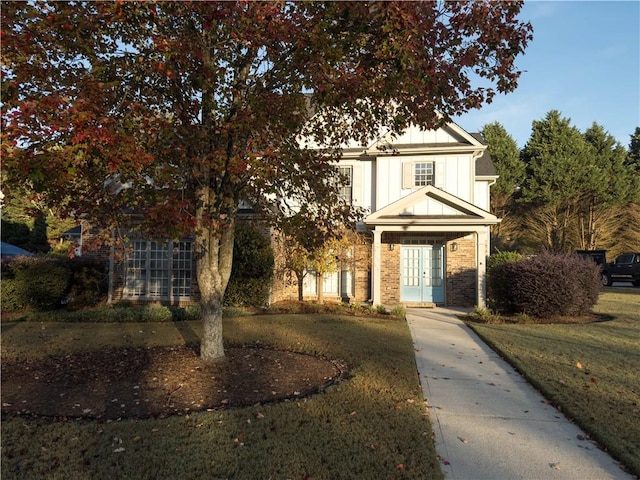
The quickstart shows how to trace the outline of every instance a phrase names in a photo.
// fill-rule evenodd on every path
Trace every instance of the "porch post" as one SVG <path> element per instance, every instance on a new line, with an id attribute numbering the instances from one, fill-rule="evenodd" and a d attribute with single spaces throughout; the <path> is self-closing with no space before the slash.
<path id="1" fill-rule="evenodd" d="M 477 248 L 477 306 L 481 308 L 486 307 L 486 263 L 489 252 L 489 232 L 488 234 L 489 227 L 485 227 L 476 231 Z"/>
<path id="2" fill-rule="evenodd" d="M 372 304 L 377 306 L 381 304 L 381 262 L 381 238 L 382 232 L 375 228 L 373 231 L 373 241 L 372 264 Z"/>

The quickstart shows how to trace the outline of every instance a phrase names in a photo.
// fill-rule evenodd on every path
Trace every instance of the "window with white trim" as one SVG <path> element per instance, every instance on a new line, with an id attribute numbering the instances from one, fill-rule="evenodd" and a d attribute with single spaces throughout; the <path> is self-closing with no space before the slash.
<path id="1" fill-rule="evenodd" d="M 192 242 L 187 240 L 178 241 L 148 240 L 134 240 L 131 245 L 132 251 L 127 255 L 123 297 L 131 299 L 166 300 L 189 299 L 191 295 L 192 281 L 192 263 L 193 259 Z"/>
<path id="2" fill-rule="evenodd" d="M 347 166 L 345 167 L 339 167 L 340 182 L 339 197 L 347 203 L 351 204 L 352 200 L 353 188 L 352 186 L 353 170 L 351 166 Z"/>
<path id="3" fill-rule="evenodd" d="M 427 162 L 407 162 L 403 164 L 403 188 L 411 188 L 429 185 L 435 185 L 435 162 L 431 161 Z"/>

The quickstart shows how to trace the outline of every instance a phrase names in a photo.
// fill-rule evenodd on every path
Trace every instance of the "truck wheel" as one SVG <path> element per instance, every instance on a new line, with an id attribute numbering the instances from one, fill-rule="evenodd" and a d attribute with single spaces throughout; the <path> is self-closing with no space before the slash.
<path id="1" fill-rule="evenodd" d="M 612 282 L 610 276 L 606 273 L 602 273 L 601 280 L 603 286 L 610 286 Z"/>

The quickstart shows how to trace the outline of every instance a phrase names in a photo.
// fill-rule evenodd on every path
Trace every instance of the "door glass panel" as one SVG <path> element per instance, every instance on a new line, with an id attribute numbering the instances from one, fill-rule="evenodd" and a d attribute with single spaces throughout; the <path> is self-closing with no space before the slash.
<path id="1" fill-rule="evenodd" d="M 402 276 L 404 286 L 420 286 L 420 280 L 421 271 L 420 266 L 420 249 L 408 248 L 403 250 L 403 259 L 402 266 L 403 272 Z"/>
<path id="2" fill-rule="evenodd" d="M 431 253 L 431 248 L 424 248 L 424 265 L 423 269 L 424 285 L 426 288 L 432 286 L 431 269 L 432 260 Z"/>
<path id="3" fill-rule="evenodd" d="M 431 275 L 433 282 L 433 286 L 442 286 L 443 279 L 443 275 L 442 248 L 437 247 L 432 250 L 432 262 Z"/>

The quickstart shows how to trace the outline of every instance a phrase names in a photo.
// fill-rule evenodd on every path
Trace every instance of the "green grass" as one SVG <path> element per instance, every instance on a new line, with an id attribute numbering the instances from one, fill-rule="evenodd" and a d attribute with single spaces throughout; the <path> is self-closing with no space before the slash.
<path id="1" fill-rule="evenodd" d="M 614 288 L 602 294 L 594 311 L 607 316 L 610 321 L 589 324 L 553 325 L 491 325 L 468 323 L 483 339 L 504 356 L 556 405 L 632 471 L 636 476 L 640 474 L 640 290 L 627 288 Z"/>
<path id="2" fill-rule="evenodd" d="M 2 423 L 2 479 L 47 479 L 177 478 L 184 479 L 355 479 L 443 479 L 431 437 L 432 430 L 419 384 L 409 329 L 404 321 L 318 314 L 314 315 L 277 315 L 227 318 L 224 322 L 225 339 L 230 344 L 263 344 L 302 352 L 321 353 L 331 358 L 344 360 L 351 368 L 352 378 L 328 388 L 326 392 L 303 400 L 220 411 L 203 412 L 159 420 L 155 419 L 108 422 L 67 420 L 54 422 L 41 419 L 7 418 Z M 193 342 L 200 333 L 200 323 L 187 321 L 175 323 L 71 323 L 27 322 L 2 325 L 2 358 L 33 358 L 44 355 L 129 345 L 174 345 Z"/>

